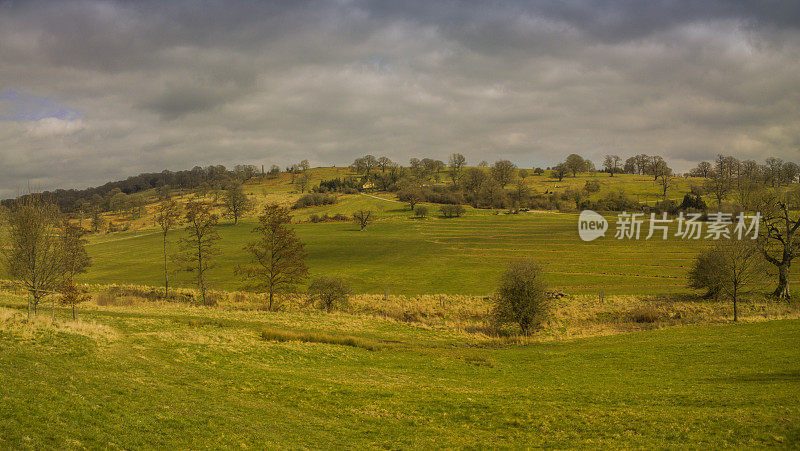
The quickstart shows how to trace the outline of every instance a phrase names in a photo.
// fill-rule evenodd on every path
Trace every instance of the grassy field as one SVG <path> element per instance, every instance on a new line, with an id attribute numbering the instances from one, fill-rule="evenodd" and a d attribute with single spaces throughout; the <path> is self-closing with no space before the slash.
<path id="1" fill-rule="evenodd" d="M 437 218 L 414 219 L 402 204 L 361 195 L 346 197 L 336 205 L 306 209 L 296 214 L 300 220 L 312 214 L 351 212 L 359 208 L 368 208 L 377 211 L 379 220 L 362 233 L 353 222 L 296 224 L 295 228 L 307 247 L 309 265 L 312 275 L 338 275 L 346 279 L 357 292 L 413 295 L 432 293 L 485 295 L 491 292 L 505 263 L 517 258 L 534 258 L 544 265 L 548 281 L 552 286 L 572 293 L 651 294 L 686 292 L 686 273 L 699 249 L 708 243 L 672 238 L 667 240 L 635 241 L 613 239 L 613 228 L 606 237 L 589 243 L 581 241 L 577 234 L 577 215 L 534 211 L 517 215 L 495 214 L 491 211 L 468 209 L 467 216 L 450 219 Z M 95 263 L 83 281 L 109 283 L 113 282 L 158 285 L 162 283 L 161 250 L 160 234 L 151 229 L 90 237 L 89 251 Z M 251 237 L 252 219 L 247 219 L 238 225 L 224 224 L 220 227 L 222 254 L 210 275 L 215 288 L 235 290 L 241 284 L 233 275 L 234 267 L 247 259 L 241 248 Z M 184 285 L 191 283 L 186 274 L 174 276 L 177 283 Z M 178 231 L 172 234 L 173 243 L 183 233 Z M 616 217 L 609 218 L 612 227 Z"/>
<path id="2" fill-rule="evenodd" d="M 380 447 L 385 448 L 482 446 L 545 447 L 796 447 L 800 442 L 800 372 L 800 320 L 788 320 L 732 325 L 684 327 L 570 341 L 510 346 L 487 342 L 468 334 L 421 327 L 385 319 L 342 314 L 234 312 L 181 306 L 97 307 L 81 313 L 83 323 L 55 326 L 22 324 L 19 298 L 0 297 L 0 347 L 0 449 L 73 448 L 193 448 Z M 305 343 L 302 338 L 318 338 L 324 343 Z M 265 329 L 270 340 L 260 339 Z"/>

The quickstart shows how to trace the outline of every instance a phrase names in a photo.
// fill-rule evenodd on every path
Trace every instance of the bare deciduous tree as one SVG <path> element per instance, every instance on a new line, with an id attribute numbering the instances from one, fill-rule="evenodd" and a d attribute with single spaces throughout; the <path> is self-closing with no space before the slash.
<path id="1" fill-rule="evenodd" d="M 741 296 L 747 294 L 755 283 L 764 272 L 763 260 L 754 242 L 748 238 L 742 239 L 733 236 L 729 238 L 717 241 L 714 247 L 700 254 L 690 273 L 690 286 L 699 289 L 706 289 L 709 295 L 715 295 L 722 294 L 733 302 L 734 321 L 739 321 L 738 302 Z"/>
<path id="2" fill-rule="evenodd" d="M 306 255 L 303 243 L 298 239 L 294 231 L 286 226 L 292 221 L 288 210 L 275 204 L 266 206 L 262 214 L 259 218 L 259 225 L 252 231 L 257 234 L 257 239 L 247 244 L 244 249 L 250 253 L 251 263 L 237 267 L 237 272 L 245 282 L 247 288 L 264 293 L 268 293 L 268 310 L 274 310 L 274 295 L 279 292 L 288 291 L 304 281 L 309 273 L 304 261 Z"/>
<path id="3" fill-rule="evenodd" d="M 168 297 L 169 278 L 168 275 L 168 261 L 167 238 L 169 231 L 178 225 L 180 220 L 181 210 L 180 205 L 174 200 L 169 199 L 160 203 L 157 207 L 155 213 L 155 219 L 161 230 L 163 245 L 164 273 L 165 297 Z"/>
<path id="4" fill-rule="evenodd" d="M 201 293 L 201 298 L 204 305 L 208 305 L 206 272 L 212 268 L 212 258 L 220 253 L 216 244 L 221 238 L 217 232 L 218 216 L 212 212 L 211 204 L 191 199 L 186 205 L 185 220 L 187 224 L 185 230 L 187 234 L 181 241 L 181 250 L 176 259 L 182 270 L 196 273 L 196 284 Z"/>
<path id="5" fill-rule="evenodd" d="M 364 231 L 369 224 L 373 221 L 373 212 L 369 210 L 359 210 L 352 214 L 354 219 L 360 225 L 360 231 Z"/>
<path id="6" fill-rule="evenodd" d="M 342 279 L 335 277 L 320 277 L 312 281 L 308 289 L 308 293 L 312 302 L 315 302 L 318 308 L 323 309 L 330 312 L 337 308 L 347 307 L 350 289 Z"/>
<path id="7" fill-rule="evenodd" d="M 800 237 L 797 232 L 800 225 L 800 193 L 794 191 L 787 193 L 768 191 L 761 194 L 756 204 L 757 210 L 761 215 L 761 225 L 757 242 L 764 258 L 778 269 L 778 284 L 772 295 L 778 298 L 787 299 L 791 297 L 789 289 L 789 271 L 791 263 L 800 251 Z"/>
<path id="8" fill-rule="evenodd" d="M 53 293 L 60 288 L 64 281 L 86 270 L 90 263 L 84 247 L 85 241 L 78 227 L 70 225 L 62 216 L 56 206 L 44 200 L 37 194 L 29 194 L 20 198 L 5 216 L 7 240 L 0 248 L 0 258 L 10 276 L 19 281 L 30 295 L 28 306 L 29 314 L 37 312 L 39 303 L 45 295 Z"/>
<path id="9" fill-rule="evenodd" d="M 515 164 L 508 160 L 499 160 L 493 164 L 490 170 L 492 176 L 500 185 L 503 189 L 512 180 L 515 174 L 517 167 Z"/>
<path id="10" fill-rule="evenodd" d="M 244 192 L 240 183 L 233 183 L 225 190 L 224 204 L 226 211 L 226 215 L 234 219 L 234 224 L 238 224 L 238 220 L 248 211 L 252 210 L 253 206 L 251 201 Z M 307 173 L 304 171 L 299 180 L 302 180 Z"/>
<path id="11" fill-rule="evenodd" d="M 460 179 L 461 173 L 464 167 L 466 162 L 466 158 L 461 154 L 457 153 L 450 154 L 448 166 L 450 171 L 450 176 L 453 183 L 456 183 Z"/>

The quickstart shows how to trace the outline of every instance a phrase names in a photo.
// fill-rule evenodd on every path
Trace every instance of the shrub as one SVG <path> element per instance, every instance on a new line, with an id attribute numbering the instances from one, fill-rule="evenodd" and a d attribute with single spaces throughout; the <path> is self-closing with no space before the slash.
<path id="1" fill-rule="evenodd" d="M 655 307 L 649 306 L 637 308 L 629 312 L 630 320 L 636 323 L 655 323 L 660 319 L 660 315 L 658 311 Z"/>
<path id="2" fill-rule="evenodd" d="M 598 180 L 589 180 L 585 182 L 584 190 L 588 193 L 595 193 L 601 190 L 601 186 Z"/>
<path id="3" fill-rule="evenodd" d="M 318 186 L 314 190 L 322 193 L 333 192 L 341 192 L 347 194 L 357 194 L 362 188 L 361 183 L 356 179 L 352 177 L 348 177 L 343 179 L 338 178 L 320 182 Z"/>
<path id="4" fill-rule="evenodd" d="M 541 267 L 531 260 L 523 260 L 510 263 L 502 275 L 492 311 L 492 319 L 497 325 L 508 324 L 516 324 L 524 334 L 540 326 L 549 314 L 550 304 L 546 292 L 546 286 L 543 280 Z"/>
<path id="5" fill-rule="evenodd" d="M 292 207 L 292 209 L 296 209 L 308 207 L 312 206 L 316 206 L 327 205 L 336 203 L 336 197 L 332 195 L 327 195 L 319 193 L 311 193 L 302 196 L 296 201 Z"/>
<path id="6" fill-rule="evenodd" d="M 681 210 L 707 210 L 707 205 L 702 199 L 700 194 L 687 193 L 684 197 L 682 202 L 678 208 Z"/>
<path id="7" fill-rule="evenodd" d="M 414 211 L 415 215 L 418 217 L 423 218 L 427 216 L 428 212 L 428 208 L 425 206 L 417 206 Z"/>
<path id="8" fill-rule="evenodd" d="M 317 307 L 328 312 L 348 306 L 349 295 L 351 291 L 347 284 L 342 279 L 335 277 L 318 277 L 310 285 L 308 289 L 308 294 Z"/>
<path id="9" fill-rule="evenodd" d="M 465 213 L 465 208 L 461 205 L 443 205 L 440 209 L 441 214 L 446 218 L 456 217 L 460 217 L 461 215 Z"/>

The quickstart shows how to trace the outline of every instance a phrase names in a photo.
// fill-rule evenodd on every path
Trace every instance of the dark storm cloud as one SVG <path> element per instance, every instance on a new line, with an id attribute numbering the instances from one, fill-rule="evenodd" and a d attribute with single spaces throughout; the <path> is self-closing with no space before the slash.
<path id="1" fill-rule="evenodd" d="M 463 152 L 471 162 L 508 157 L 524 165 L 550 165 L 573 151 L 599 161 L 603 154 L 659 153 L 680 171 L 719 152 L 759 160 L 769 155 L 798 160 L 800 85 L 800 6 L 797 2 L 695 1 L 640 1 L 636 0 L 508 2 L 424 1 L 376 2 L 338 1 L 0 2 L 0 100 L 0 196 L 12 195 L 29 182 L 41 188 L 95 184 L 140 172 L 221 163 L 286 164 L 306 157 L 314 164 L 346 164 L 361 153 L 383 154 L 404 162 L 413 155 L 445 158 L 451 152 Z"/>

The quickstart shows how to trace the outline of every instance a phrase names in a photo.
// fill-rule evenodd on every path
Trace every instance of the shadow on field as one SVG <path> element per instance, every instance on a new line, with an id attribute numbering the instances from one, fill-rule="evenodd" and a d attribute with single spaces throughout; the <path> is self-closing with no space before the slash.
<path id="1" fill-rule="evenodd" d="M 770 372 L 746 374 L 717 378 L 711 378 L 710 381 L 725 382 L 735 383 L 744 382 L 755 382 L 759 383 L 768 382 L 779 382 L 783 381 L 790 382 L 800 382 L 800 370 L 791 370 L 787 371 Z"/>

